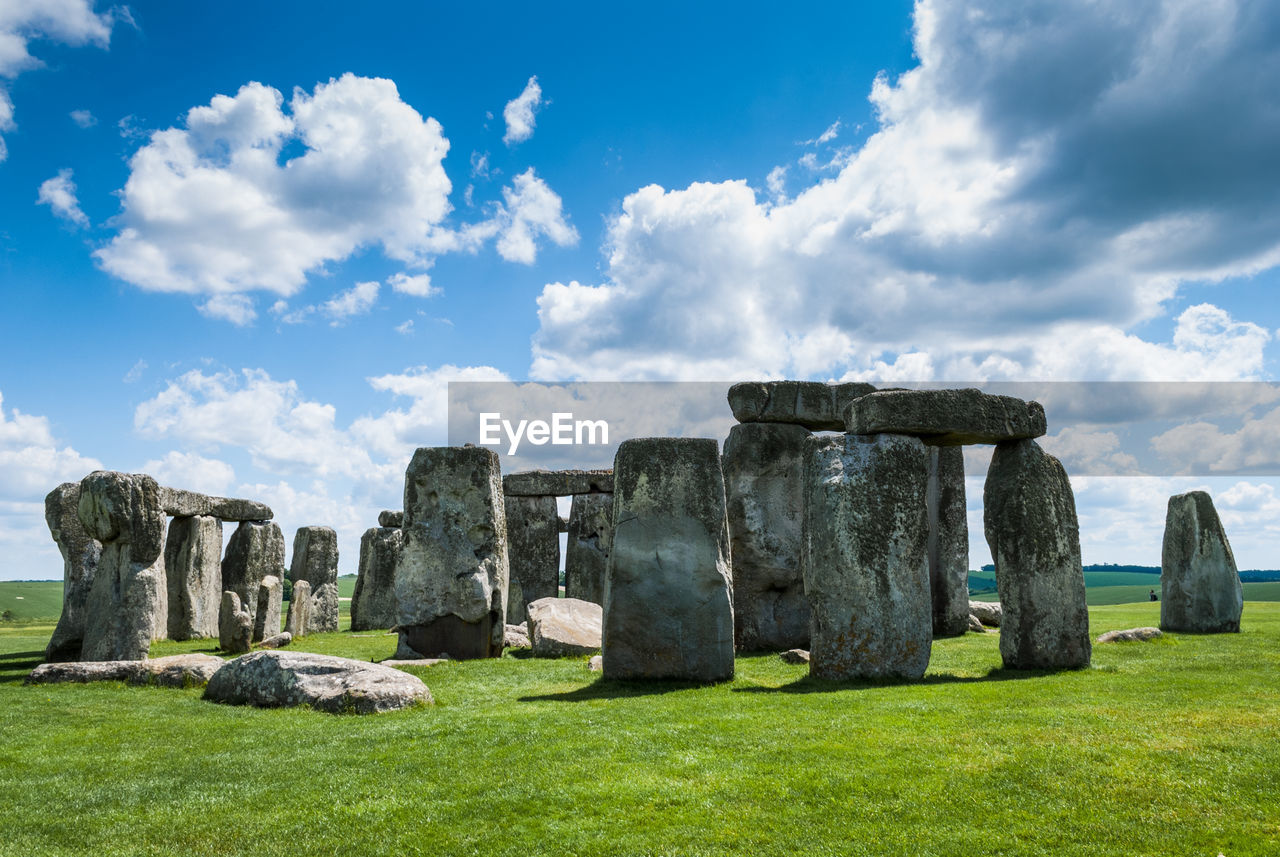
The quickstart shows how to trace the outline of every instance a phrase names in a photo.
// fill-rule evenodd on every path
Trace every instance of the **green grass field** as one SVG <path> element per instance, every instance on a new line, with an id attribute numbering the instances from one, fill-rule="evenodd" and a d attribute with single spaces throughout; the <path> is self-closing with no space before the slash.
<path id="1" fill-rule="evenodd" d="M 1280 604 L 1250 602 L 1239 635 L 1169 635 L 1153 643 L 1095 645 L 1093 669 L 1057 675 L 1001 671 L 995 633 L 937 641 L 926 680 L 902 684 L 825 684 L 772 656 L 740 657 L 735 681 L 714 687 L 604 682 L 579 659 L 540 661 L 514 656 L 418 669 L 436 697 L 435 707 L 367 717 L 225 707 L 201 701 L 200 691 L 101 685 L 24 687 L 20 679 L 38 662 L 49 625 L 0 626 L 0 855 L 181 854 L 611 855 L 836 854 L 1276 855 L 1280 842 Z M 340 633 L 307 637 L 298 648 L 367 659 L 389 657 L 395 637 Z M 1092 607 L 1092 632 L 1156 623 L 1158 604 Z M 213 648 L 198 642 L 155 644 L 153 655 Z"/>

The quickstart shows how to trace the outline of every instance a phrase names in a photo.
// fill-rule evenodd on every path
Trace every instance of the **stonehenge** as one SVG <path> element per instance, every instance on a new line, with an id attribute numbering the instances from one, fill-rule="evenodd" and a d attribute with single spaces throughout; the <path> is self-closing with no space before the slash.
<path id="1" fill-rule="evenodd" d="M 332 528 L 321 526 L 305 526 L 298 529 L 294 539 L 289 578 L 295 586 L 301 581 L 309 583 L 310 595 L 307 626 L 302 629 L 302 633 L 319 633 L 339 631 L 338 558 L 337 534 Z M 272 633 L 278 632 L 278 622 Z"/>
<path id="2" fill-rule="evenodd" d="M 280 633 L 283 586 L 282 579 L 274 575 L 265 576 L 259 586 L 256 610 L 254 614 L 254 626 L 251 642 L 259 643 Z"/>
<path id="3" fill-rule="evenodd" d="M 383 512 L 379 517 L 380 526 L 368 529 L 361 538 L 357 578 L 350 608 L 352 631 L 390 628 L 396 623 L 395 571 L 401 549 L 403 514 Z"/>
<path id="4" fill-rule="evenodd" d="M 528 606 L 528 639 L 535 657 L 560 657 L 597 653 L 601 648 L 603 613 L 601 607 L 594 603 L 571 598 L 559 598 L 554 596 L 533 601 Z"/>
<path id="5" fill-rule="evenodd" d="M 75 661 L 79 659 L 84 636 L 88 595 L 100 561 L 103 545 L 87 534 L 78 517 L 80 483 L 63 483 L 48 494 L 45 500 L 45 519 L 64 562 L 63 604 L 60 617 L 45 652 L 45 660 L 51 662 Z"/>
<path id="6" fill-rule="evenodd" d="M 565 596 L 602 605 L 604 601 L 604 587 L 608 558 L 611 550 L 613 493 L 573 494 L 567 529 L 567 539 L 565 557 Z"/>
<path id="7" fill-rule="evenodd" d="M 1243 591 L 1233 554 L 1220 519 L 1209 494 L 1203 491 L 1193 491 L 1171 497 L 1168 502 L 1162 550 L 1160 626 L 1161 630 L 1203 633 L 1231 633 L 1239 631 L 1243 605 Z"/>
<path id="8" fill-rule="evenodd" d="M 271 575 L 283 578 L 284 572 L 285 544 L 283 534 L 276 523 L 269 521 L 245 521 L 240 523 L 229 539 L 221 566 L 222 590 L 235 592 L 243 609 L 247 611 L 252 619 L 257 608 L 259 587 L 266 576 Z M 227 603 L 224 598 L 223 609 Z"/>
<path id="9" fill-rule="evenodd" d="M 928 550 L 934 637 L 958 636 L 966 632 L 969 614 L 968 581 L 969 549 L 964 474 L 963 450 L 958 447 L 930 447 L 928 483 L 926 496 L 929 527 Z"/>
<path id="10" fill-rule="evenodd" d="M 616 451 L 614 473 L 614 528 L 603 607 L 603 674 L 606 679 L 679 679 L 711 682 L 731 679 L 734 674 L 733 610 L 729 536 L 718 444 L 714 439 L 645 438 L 624 440 Z"/>
<path id="11" fill-rule="evenodd" d="M 1012 397 L 987 394 L 975 389 L 943 389 L 939 390 L 888 390 L 871 393 L 851 400 L 844 409 L 845 431 L 855 434 L 895 433 L 916 436 L 933 445 L 994 444 L 1043 436 L 1047 431 L 1045 414 L 1042 405 Z"/>
<path id="12" fill-rule="evenodd" d="M 237 654 L 248 652 L 252 643 L 254 624 L 253 616 L 243 607 L 240 597 L 235 591 L 225 590 L 222 597 L 219 619 L 219 648 L 224 651 Z"/>
<path id="13" fill-rule="evenodd" d="M 508 539 L 509 571 L 510 575 L 506 622 L 514 624 L 524 621 L 527 605 L 537 600 L 557 596 L 559 588 L 560 549 L 559 544 L 559 520 L 556 496 L 538 496 L 507 495 L 503 497 Z"/>
<path id="14" fill-rule="evenodd" d="M 292 592 L 286 619 L 285 630 L 294 638 L 305 636 L 310 625 L 310 618 L 312 601 L 310 584 L 304 579 L 292 584 Z"/>
<path id="15" fill-rule="evenodd" d="M 168 634 L 170 639 L 185 640 L 217 636 L 222 587 L 221 559 L 223 538 L 221 519 L 208 515 L 173 517 L 169 524 L 165 550 L 165 563 L 168 592 Z"/>

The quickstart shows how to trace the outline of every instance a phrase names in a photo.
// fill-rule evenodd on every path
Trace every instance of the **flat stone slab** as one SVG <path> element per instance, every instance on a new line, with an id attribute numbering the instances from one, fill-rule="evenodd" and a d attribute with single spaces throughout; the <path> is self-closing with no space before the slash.
<path id="1" fill-rule="evenodd" d="M 185 654 L 138 661 L 114 661 L 51 663 L 42 664 L 30 673 L 24 683 L 30 685 L 111 681 L 179 688 L 204 685 L 226 662 L 219 657 L 201 654 Z"/>
<path id="2" fill-rule="evenodd" d="M 379 513 L 378 520 L 380 527 L 391 528 L 401 528 L 403 525 L 404 515 L 404 511 L 397 511 L 385 510 Z"/>
<path id="3" fill-rule="evenodd" d="M 504 496 L 566 496 L 581 494 L 613 492 L 613 471 L 609 469 L 594 470 L 561 470 L 557 471 L 535 470 L 508 474 L 502 478 Z"/>
<path id="4" fill-rule="evenodd" d="M 852 400 L 843 412 L 843 429 L 852 434 L 902 434 L 920 437 L 931 445 L 991 444 L 1040 437 L 1046 433 L 1046 419 L 1042 405 L 1013 397 L 987 394 L 973 388 L 936 390 L 897 390 L 877 392 Z"/>
<path id="5" fill-rule="evenodd" d="M 601 649 L 603 617 L 602 607 L 592 602 L 570 598 L 547 597 L 528 603 L 528 628 L 534 656 L 552 658 L 595 653 Z"/>
<path id="6" fill-rule="evenodd" d="M 293 707 L 305 705 L 329 713 L 369 714 L 433 703 L 430 691 L 420 679 L 393 667 L 320 654 L 274 651 L 259 651 L 229 661 L 212 676 L 203 697 L 214 702 L 262 707 Z"/>
<path id="7" fill-rule="evenodd" d="M 735 418 L 741 423 L 782 423 L 798 425 L 814 431 L 844 431 L 843 411 L 852 400 L 877 391 L 873 385 L 859 382 L 831 385 L 820 382 L 785 381 L 745 382 L 733 385 L 728 392 L 728 402 Z"/>
<path id="8" fill-rule="evenodd" d="M 449 659 L 443 658 L 397 659 L 393 658 L 379 662 L 379 665 L 390 667 L 397 669 L 403 669 L 409 667 L 429 667 L 443 663 L 448 663 Z"/>
<path id="9" fill-rule="evenodd" d="M 1109 631 L 1096 638 L 1096 643 L 1148 641 L 1163 636 L 1163 632 L 1159 628 L 1153 627 L 1140 627 L 1131 629 Z"/>
<path id="10" fill-rule="evenodd" d="M 210 516 L 225 521 L 241 522 L 246 521 L 265 521 L 273 519 L 273 510 L 265 504 L 251 500 L 216 497 L 185 490 L 160 487 L 160 502 L 166 514 L 175 517 Z"/>

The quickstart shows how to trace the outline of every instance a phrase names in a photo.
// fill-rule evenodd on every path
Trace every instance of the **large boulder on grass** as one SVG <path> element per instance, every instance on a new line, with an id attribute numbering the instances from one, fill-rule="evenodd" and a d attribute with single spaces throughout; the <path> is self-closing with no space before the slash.
<path id="1" fill-rule="evenodd" d="M 527 607 L 529 636 L 534 657 L 566 657 L 597 652 L 601 647 L 603 612 L 601 606 L 594 603 L 571 598 L 548 597 L 531 602 Z"/>
<path id="2" fill-rule="evenodd" d="M 391 667 L 344 658 L 302 652 L 258 651 L 229 661 L 212 676 L 203 697 L 214 702 L 262 707 L 286 707 L 307 706 L 323 712 L 368 714 L 433 703 L 430 691 L 420 678 Z"/>

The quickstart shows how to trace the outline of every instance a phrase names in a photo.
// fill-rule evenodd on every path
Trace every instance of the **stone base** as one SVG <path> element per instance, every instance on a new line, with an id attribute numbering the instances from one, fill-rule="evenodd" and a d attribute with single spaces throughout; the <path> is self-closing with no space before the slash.
<path id="1" fill-rule="evenodd" d="M 494 617 L 490 614 L 479 622 L 471 623 L 452 615 L 441 617 L 424 624 L 398 627 L 401 643 L 415 651 L 430 657 L 446 652 L 452 660 L 460 660 L 502 656 L 501 646 L 494 647 L 492 643 Z"/>

